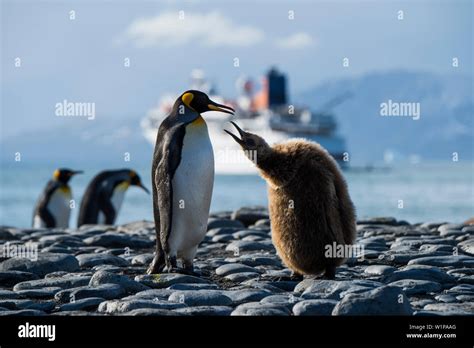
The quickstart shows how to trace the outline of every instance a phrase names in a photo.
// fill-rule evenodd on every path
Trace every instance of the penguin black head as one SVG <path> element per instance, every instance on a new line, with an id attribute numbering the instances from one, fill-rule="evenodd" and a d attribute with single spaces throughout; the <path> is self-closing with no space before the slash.
<path id="1" fill-rule="evenodd" d="M 64 184 L 67 184 L 72 177 L 74 175 L 83 173 L 83 171 L 75 171 L 65 168 L 59 168 L 54 171 L 53 176 L 53 180 L 59 181 L 60 182 Z"/>
<path id="2" fill-rule="evenodd" d="M 243 131 L 237 124 L 231 121 L 231 122 L 238 131 L 241 138 L 237 136 L 226 130 L 223 130 L 227 133 L 242 147 L 242 149 L 246 151 L 246 154 L 248 154 L 248 151 L 258 151 L 259 155 L 265 153 L 265 150 L 269 149 L 270 147 L 264 139 L 259 136 L 255 134 Z"/>
<path id="3" fill-rule="evenodd" d="M 198 113 L 203 113 L 209 111 L 215 111 L 227 113 L 233 115 L 235 111 L 232 107 L 219 104 L 213 101 L 204 93 L 200 91 L 196 90 L 188 90 L 181 95 L 178 100 L 188 107 L 192 109 Z"/>
<path id="4" fill-rule="evenodd" d="M 130 181 L 130 185 L 135 186 L 137 186 L 143 189 L 145 192 L 149 194 L 149 190 L 142 184 L 140 176 L 135 172 L 136 171 L 131 170 L 129 172 Z"/>

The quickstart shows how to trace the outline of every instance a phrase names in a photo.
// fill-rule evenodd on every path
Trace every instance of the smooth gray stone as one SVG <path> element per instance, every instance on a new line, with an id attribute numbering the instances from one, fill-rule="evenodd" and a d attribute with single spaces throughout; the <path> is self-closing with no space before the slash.
<path id="1" fill-rule="evenodd" d="M 155 256 L 151 253 L 145 253 L 147 254 L 142 254 L 134 256 L 131 261 L 131 264 L 134 265 L 143 265 L 148 266 L 152 261 L 154 257 Z"/>
<path id="2" fill-rule="evenodd" d="M 248 302 L 252 302 L 259 301 L 263 299 L 268 296 L 272 296 L 270 295 L 274 294 L 270 291 L 263 289 L 245 289 L 241 290 L 229 290 L 224 292 L 225 295 L 229 297 L 234 305 L 239 305 Z"/>
<path id="3" fill-rule="evenodd" d="M 210 283 L 205 279 L 193 276 L 174 273 L 161 273 L 163 274 L 144 275 L 140 275 L 135 277 L 135 281 L 139 282 L 143 284 L 152 288 L 166 288 L 174 284 L 180 283 L 184 284 L 197 283 Z"/>
<path id="4" fill-rule="evenodd" d="M 124 288 L 117 284 L 104 284 L 94 287 L 86 286 L 59 291 L 55 296 L 55 300 L 60 303 L 65 303 L 70 302 L 71 298 L 74 298 L 76 301 L 80 299 L 94 297 L 101 297 L 107 300 L 111 299 L 115 299 L 123 296 L 126 292 Z"/>
<path id="5" fill-rule="evenodd" d="M 461 284 L 456 286 L 455 286 L 447 290 L 447 293 L 455 295 L 461 294 L 465 294 L 470 295 L 474 294 L 474 285 L 470 284 Z"/>
<path id="6" fill-rule="evenodd" d="M 88 245 L 101 246 L 109 248 L 120 248 L 141 249 L 151 248 L 155 244 L 153 241 L 135 237 L 121 233 L 107 232 L 107 233 L 90 237 L 84 239 L 84 243 Z"/>
<path id="7" fill-rule="evenodd" d="M 474 295 L 460 295 L 456 296 L 456 299 L 462 302 L 474 302 Z"/>
<path id="8" fill-rule="evenodd" d="M 474 256 L 474 239 L 471 238 L 471 239 L 466 240 L 458 244 L 458 247 L 462 252 L 471 256 Z"/>
<path id="9" fill-rule="evenodd" d="M 54 301 L 47 301 L 43 302 L 39 302 L 33 303 L 33 304 L 26 307 L 25 309 L 39 310 L 45 312 L 50 312 L 55 308 L 56 304 Z"/>
<path id="10" fill-rule="evenodd" d="M 0 289 L 0 300 L 7 299 L 16 299 L 20 297 L 17 292 L 16 292 L 9 290 L 4 289 Z"/>
<path id="11" fill-rule="evenodd" d="M 239 305 L 234 310 L 231 314 L 231 316 L 286 316 L 290 315 L 290 310 L 285 306 L 270 304 L 263 304 L 259 302 L 250 302 Z"/>
<path id="12" fill-rule="evenodd" d="M 251 279 L 242 282 L 241 285 L 246 287 L 250 287 L 256 289 L 266 290 L 270 291 L 275 294 L 280 293 L 285 291 L 273 285 L 272 286 L 272 282 L 259 280 L 260 279 Z"/>
<path id="13" fill-rule="evenodd" d="M 294 296 L 293 294 L 279 294 L 277 295 L 271 295 L 263 298 L 260 302 L 260 303 L 265 304 L 271 304 L 281 306 L 285 306 L 290 310 L 292 309 L 294 305 L 300 301 L 302 301 L 302 298 Z"/>
<path id="14" fill-rule="evenodd" d="M 74 302 L 65 304 L 60 306 L 59 309 L 61 311 L 69 311 L 90 310 L 94 310 L 106 299 L 99 297 L 88 297 L 90 298 L 86 298 L 78 300 Z"/>
<path id="15" fill-rule="evenodd" d="M 243 229 L 246 227 L 241 222 L 236 220 L 223 219 L 213 218 L 209 218 L 208 223 L 207 230 L 209 231 L 218 228 L 236 228 Z"/>
<path id="16" fill-rule="evenodd" d="M 410 296 L 420 294 L 424 294 L 436 292 L 441 292 L 442 288 L 441 284 L 431 281 L 424 280 L 406 279 L 402 279 L 387 284 L 390 286 L 395 286 L 400 288 L 404 291 L 406 295 Z"/>
<path id="17" fill-rule="evenodd" d="M 384 278 L 384 282 L 393 282 L 398 280 L 407 279 L 411 279 L 432 281 L 440 283 L 455 283 L 455 278 L 444 271 L 438 268 L 430 266 L 420 265 L 414 265 L 408 266 L 401 270 L 395 272 L 391 274 Z"/>
<path id="18" fill-rule="evenodd" d="M 166 289 L 175 290 L 217 290 L 218 286 L 215 284 L 209 284 L 205 283 L 203 284 L 199 283 L 183 284 L 179 283 L 177 284 L 173 284 Z"/>
<path id="19" fill-rule="evenodd" d="M 233 233 L 232 235 L 235 239 L 239 239 L 241 240 L 246 237 L 249 236 L 256 236 L 266 238 L 264 239 L 268 238 L 268 233 L 266 232 L 262 232 L 261 230 L 249 229 L 245 229 L 247 230 L 243 230 Z"/>
<path id="20" fill-rule="evenodd" d="M 102 302 L 99 306 L 98 311 L 101 313 L 114 314 L 118 314 L 132 311 L 138 309 L 143 309 L 145 308 L 152 309 L 171 310 L 185 307 L 187 305 L 180 303 L 174 303 L 170 302 L 151 299 L 136 299 L 134 300 L 122 300 L 108 301 Z"/>
<path id="21" fill-rule="evenodd" d="M 37 260 L 32 260 L 25 258 L 14 257 L 6 260 L 0 263 L 0 272 L 13 271 L 13 270 L 32 273 L 42 277 L 49 273 L 61 270 L 63 271 L 72 272 L 79 270 L 79 265 L 78 261 L 74 256 L 65 254 L 43 253 L 37 253 Z"/>
<path id="22" fill-rule="evenodd" d="M 62 288 L 60 287 L 46 287 L 44 288 L 32 289 L 20 290 L 16 292 L 18 295 L 24 298 L 44 299 L 45 298 L 53 298 L 56 293 L 62 290 Z"/>
<path id="23" fill-rule="evenodd" d="M 3 286 L 7 287 L 11 287 L 18 283 L 26 281 L 38 279 L 39 277 L 35 274 L 30 272 L 26 272 L 11 270 L 13 271 L 8 271 L 0 272 L 0 285 Z"/>
<path id="24" fill-rule="evenodd" d="M 38 243 L 40 247 L 46 247 L 51 245 L 55 243 L 63 243 L 67 245 L 68 245 L 72 242 L 76 243 L 83 244 L 82 240 L 76 236 L 64 234 L 65 235 L 47 235 L 40 238 L 39 237 Z"/>
<path id="25" fill-rule="evenodd" d="M 219 234 L 221 235 L 216 235 L 212 237 L 212 242 L 221 243 L 225 243 L 231 241 L 233 241 L 235 238 L 230 234 Z"/>
<path id="26" fill-rule="evenodd" d="M 426 305 L 423 309 L 429 311 L 434 311 L 439 313 L 443 313 L 445 315 L 468 315 L 472 316 L 474 312 L 474 303 L 465 302 L 463 303 L 438 303 L 430 304 Z"/>
<path id="27" fill-rule="evenodd" d="M 293 292 L 296 286 L 299 282 L 297 281 L 269 281 L 268 284 L 284 291 Z"/>
<path id="28" fill-rule="evenodd" d="M 217 290 L 188 290 L 186 291 L 177 291 L 171 294 L 167 301 L 171 301 L 169 302 L 183 303 L 189 306 L 227 306 L 232 304 L 232 300 L 227 296 L 223 294 L 223 291 Z"/>
<path id="29" fill-rule="evenodd" d="M 435 296 L 435 299 L 440 302 L 447 303 L 453 303 L 458 302 L 458 299 L 455 299 L 457 298 L 451 295 L 447 295 L 443 294 L 441 295 L 439 295 Z"/>
<path id="30" fill-rule="evenodd" d="M 219 236 L 231 236 L 233 240 L 233 238 L 232 234 L 244 228 L 243 226 L 239 227 L 220 227 L 209 229 L 206 234 L 207 237 L 211 237 L 212 238 Z M 232 220 L 227 220 L 230 221 Z"/>
<path id="31" fill-rule="evenodd" d="M 219 267 L 215 270 L 216 274 L 220 276 L 226 276 L 230 274 L 237 273 L 248 272 L 259 273 L 255 268 L 243 264 L 235 263 L 228 263 L 230 264 L 226 264 Z"/>
<path id="32" fill-rule="evenodd" d="M 110 265 L 121 266 L 121 267 L 130 265 L 128 261 L 120 257 L 108 254 L 100 253 L 91 253 L 89 254 L 83 254 L 77 255 L 77 258 L 81 267 L 92 267 L 98 265 L 102 265 L 106 264 Z"/>
<path id="33" fill-rule="evenodd" d="M 382 265 L 372 265 L 365 268 L 364 273 L 368 275 L 372 275 L 377 276 L 386 275 L 392 273 L 397 270 L 397 268 L 392 266 Z"/>
<path id="34" fill-rule="evenodd" d="M 342 299 L 335 307 L 331 315 L 411 315 L 413 312 L 409 300 L 399 287 L 383 286 L 367 292 L 355 294 L 349 294 Z"/>
<path id="35" fill-rule="evenodd" d="M 249 254 L 241 255 L 238 257 L 230 258 L 226 258 L 225 261 L 233 263 L 239 263 L 254 267 L 257 266 L 272 266 L 281 267 L 282 263 L 280 259 L 275 255 L 257 254 Z"/>
<path id="36" fill-rule="evenodd" d="M 455 248 L 451 245 L 435 244 L 424 244 L 419 247 L 419 251 L 422 253 L 426 253 L 445 252 L 451 254 L 453 253 L 454 249 Z"/>
<path id="37" fill-rule="evenodd" d="M 42 316 L 46 315 L 46 313 L 40 310 L 30 309 L 23 309 L 21 310 L 14 310 L 0 311 L 0 316 Z"/>
<path id="38" fill-rule="evenodd" d="M 225 280 L 226 279 L 230 281 L 238 283 L 251 279 L 258 278 L 259 276 L 259 274 L 254 272 L 244 272 L 240 273 L 235 273 L 225 276 Z"/>
<path id="39" fill-rule="evenodd" d="M 224 250 L 234 252 L 234 254 L 243 252 L 248 251 L 273 251 L 274 249 L 273 245 L 269 244 L 265 244 L 261 242 L 257 242 L 247 241 L 239 240 L 241 241 L 235 241 L 227 245 L 226 249 Z"/>
<path id="40" fill-rule="evenodd" d="M 130 296 L 122 298 L 122 300 L 135 299 L 150 299 L 161 300 L 165 300 L 167 301 L 169 297 L 175 290 L 168 289 L 162 288 L 164 289 L 154 289 L 142 291 L 137 293 L 132 296 Z"/>
<path id="41" fill-rule="evenodd" d="M 357 290 L 360 291 L 364 288 L 370 290 L 383 285 L 382 283 L 368 280 L 351 280 L 347 281 L 325 280 L 308 280 L 304 280 L 295 287 L 295 293 L 303 293 L 301 297 L 313 299 L 312 295 L 317 294 L 317 298 L 340 300 L 340 294 L 346 291 L 353 289 L 357 286 Z"/>
<path id="42" fill-rule="evenodd" d="M 34 305 L 34 301 L 27 299 L 6 299 L 4 300 L 0 300 L 0 307 L 6 308 L 12 310 L 21 309 L 25 309 L 32 305 Z"/>
<path id="43" fill-rule="evenodd" d="M 414 259 L 408 262 L 408 265 L 416 264 L 420 264 L 424 265 L 442 267 L 474 267 L 474 260 L 472 257 L 461 255 L 456 256 L 454 255 L 448 255 L 450 256 L 445 256 L 423 257 Z"/>
<path id="44" fill-rule="evenodd" d="M 97 271 L 92 277 L 88 285 L 94 287 L 103 284 L 117 284 L 124 288 L 127 293 L 134 293 L 150 289 L 143 284 L 134 280 L 133 280 L 126 276 L 112 273 L 105 271 Z"/>
<path id="45" fill-rule="evenodd" d="M 45 275 L 44 278 L 44 279 L 57 278 L 63 277 L 66 276 L 71 275 L 71 273 L 63 271 L 55 271 L 57 272 L 52 272 Z M 73 272 L 72 274 L 74 274 Z"/>
<path id="46" fill-rule="evenodd" d="M 198 306 L 194 307 L 188 307 L 176 309 L 175 308 L 174 312 L 185 315 L 202 316 L 228 316 L 232 313 L 233 309 L 232 307 L 224 306 Z"/>
<path id="47" fill-rule="evenodd" d="M 447 223 L 449 224 L 444 224 L 438 227 L 438 231 L 441 232 L 443 232 L 449 230 L 462 230 L 462 228 L 466 225 L 460 224 L 453 224 Z"/>
<path id="48" fill-rule="evenodd" d="M 306 300 L 296 303 L 293 307 L 292 311 L 295 316 L 313 316 L 317 315 L 326 316 L 330 316 L 334 308 L 338 302 L 334 300 L 322 299 L 317 299 L 313 300 Z"/>
<path id="49" fill-rule="evenodd" d="M 398 224 L 397 220 L 393 217 L 374 217 L 372 218 L 365 219 L 359 220 L 357 221 L 357 225 L 381 225 L 394 226 L 398 225 Z"/>
<path id="50" fill-rule="evenodd" d="M 59 311 L 51 313 L 50 314 L 50 315 L 55 316 L 65 316 L 69 317 L 76 316 L 104 316 L 104 314 L 96 312 L 89 311 L 83 310 L 73 310 L 69 311 Z"/>
<path id="51" fill-rule="evenodd" d="M 123 268 L 118 266 L 107 264 L 103 264 L 105 265 L 97 265 L 91 268 L 91 271 L 95 272 L 94 273 L 98 271 L 106 271 L 112 273 L 121 273 L 123 270 Z"/>
<path id="52" fill-rule="evenodd" d="M 128 316 L 176 316 L 181 315 L 171 310 L 160 309 L 146 308 L 139 308 L 141 309 L 136 309 L 129 312 L 126 312 L 121 315 Z"/>
<path id="53" fill-rule="evenodd" d="M 231 218 L 232 220 L 236 220 L 242 222 L 246 226 L 254 224 L 259 220 L 264 219 L 269 219 L 269 215 L 267 209 L 264 207 L 242 207 L 232 213 Z"/>
<path id="54" fill-rule="evenodd" d="M 38 289 L 52 287 L 58 287 L 64 289 L 77 287 L 86 285 L 89 283 L 91 276 L 68 276 L 70 277 L 58 278 L 53 278 L 41 279 L 23 282 L 19 283 L 14 286 L 13 290 L 18 291 L 23 290 L 34 289 Z"/>

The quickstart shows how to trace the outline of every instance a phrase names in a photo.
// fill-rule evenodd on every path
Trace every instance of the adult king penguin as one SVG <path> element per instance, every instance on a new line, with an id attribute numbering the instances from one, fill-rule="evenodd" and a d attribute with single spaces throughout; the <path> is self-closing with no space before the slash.
<path id="1" fill-rule="evenodd" d="M 148 189 L 143 185 L 139 176 L 136 172 L 130 169 L 122 169 L 118 170 L 110 170 L 101 172 L 95 176 L 88 186 L 82 199 L 78 221 L 78 227 L 85 224 L 114 224 L 124 198 L 125 193 L 130 186 L 137 186 L 141 188 L 146 192 L 149 193 Z"/>
<path id="2" fill-rule="evenodd" d="M 34 209 L 33 220 L 32 224 L 33 228 L 52 228 L 57 227 L 68 228 L 71 209 L 70 205 L 72 197 L 71 190 L 68 184 L 69 180 L 76 174 L 82 173 L 82 171 L 75 171 L 68 169 L 62 168 L 54 171 L 52 179 L 47 184 Z"/>
<path id="3" fill-rule="evenodd" d="M 188 90 L 178 97 L 170 113 L 161 124 L 159 128 L 153 157 L 152 170 L 153 200 L 154 215 L 156 230 L 156 251 L 155 256 L 148 269 L 148 273 L 161 273 L 165 267 L 167 272 L 193 273 L 193 260 L 199 244 L 204 238 L 207 227 L 214 177 L 214 159 L 212 146 L 210 141 L 206 123 L 200 114 L 209 111 L 215 111 L 233 114 L 234 110 L 230 107 L 212 102 L 205 93 L 195 90 Z M 177 257 L 182 260 L 182 268 L 178 269 L 177 264 Z"/>

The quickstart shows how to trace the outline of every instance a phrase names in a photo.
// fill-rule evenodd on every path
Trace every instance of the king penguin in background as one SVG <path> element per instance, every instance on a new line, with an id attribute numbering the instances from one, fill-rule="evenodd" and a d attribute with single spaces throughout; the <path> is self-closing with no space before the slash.
<path id="1" fill-rule="evenodd" d="M 55 228 L 53 227 L 67 228 L 69 225 L 70 211 L 71 213 L 70 202 L 72 198 L 71 190 L 68 184 L 69 181 L 74 175 L 82 173 L 82 171 L 75 171 L 68 169 L 62 168 L 54 171 L 52 179 L 47 184 L 35 207 L 33 217 L 32 228 Z"/>
<path id="2" fill-rule="evenodd" d="M 80 209 L 78 221 L 78 227 L 85 224 L 114 224 L 124 198 L 125 193 L 130 186 L 137 186 L 142 188 L 145 192 L 149 193 L 148 189 L 143 185 L 139 176 L 136 172 L 130 169 L 122 169 L 120 170 L 111 170 L 101 172 L 95 176 L 89 184 L 82 199 Z"/>
<path id="3" fill-rule="evenodd" d="M 153 158 L 152 169 L 153 203 L 156 234 L 156 254 L 148 269 L 149 274 L 162 272 L 165 267 L 167 272 L 193 273 L 193 260 L 199 244 L 203 239 L 206 233 L 214 178 L 214 160 L 213 151 L 206 124 L 200 114 L 209 111 L 215 111 L 233 114 L 233 108 L 212 102 L 205 93 L 195 90 L 187 90 L 175 102 L 171 112 L 164 120 L 159 127 Z M 177 269 L 177 258 L 182 260 L 183 269 Z"/>

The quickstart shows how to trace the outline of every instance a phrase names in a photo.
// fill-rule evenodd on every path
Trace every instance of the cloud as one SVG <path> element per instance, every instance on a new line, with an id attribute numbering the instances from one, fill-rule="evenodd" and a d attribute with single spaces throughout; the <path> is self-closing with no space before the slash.
<path id="1" fill-rule="evenodd" d="M 286 37 L 280 38 L 276 40 L 276 45 L 281 48 L 286 49 L 299 49 L 308 47 L 314 44 L 314 40 L 308 33 L 302 32 L 297 33 L 293 34 Z"/>
<path id="2" fill-rule="evenodd" d="M 184 13 L 184 18 L 180 20 L 178 12 L 165 12 L 150 18 L 141 18 L 134 21 L 129 25 L 120 41 L 132 41 L 139 47 L 164 46 L 174 46 L 190 44 L 194 45 L 211 46 L 248 46 L 256 44 L 262 41 L 264 37 L 264 33 L 261 29 L 251 26 L 241 25 L 234 22 L 217 11 L 204 14 L 189 13 Z"/>

